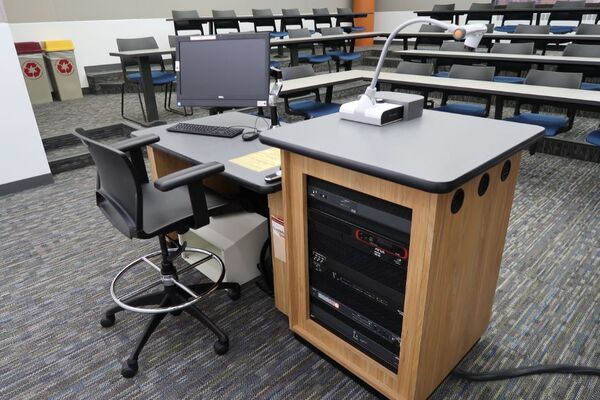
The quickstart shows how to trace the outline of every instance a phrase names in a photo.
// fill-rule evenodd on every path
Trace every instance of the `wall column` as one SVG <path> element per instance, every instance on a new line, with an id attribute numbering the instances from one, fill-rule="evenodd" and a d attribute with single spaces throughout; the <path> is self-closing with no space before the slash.
<path id="1" fill-rule="evenodd" d="M 366 18 L 362 18 L 356 19 L 356 26 L 365 26 L 365 31 L 373 31 L 374 29 L 375 0 L 353 0 L 353 12 L 358 13 L 370 13 Z M 358 39 L 356 42 L 356 46 L 368 46 L 373 45 L 374 41 L 371 37 L 371 39 Z"/>

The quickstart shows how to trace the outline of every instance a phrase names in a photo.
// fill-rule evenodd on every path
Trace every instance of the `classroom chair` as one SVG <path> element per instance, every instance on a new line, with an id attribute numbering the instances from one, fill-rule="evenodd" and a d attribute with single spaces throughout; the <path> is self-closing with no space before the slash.
<path id="1" fill-rule="evenodd" d="M 309 119 L 336 113 L 339 111 L 340 104 L 331 102 L 331 88 L 328 88 L 328 94 L 325 102 L 322 103 L 319 88 L 295 93 L 290 95 L 280 95 L 284 100 L 285 112 L 292 115 L 298 115 L 304 117 L 304 119 Z M 316 75 L 311 65 L 300 65 L 297 66 L 282 68 L 282 80 L 287 80 L 314 76 Z M 309 96 L 314 95 L 314 99 L 302 99 L 291 101 L 291 99 Z"/>
<path id="2" fill-rule="evenodd" d="M 434 108 L 437 111 L 448 112 L 466 115 L 482 117 L 488 117 L 491 106 L 491 95 L 485 95 L 475 96 L 471 93 L 466 93 L 452 90 L 454 91 L 444 91 L 440 107 Z M 453 65 L 449 72 L 448 79 L 466 79 L 482 81 L 492 81 L 495 73 L 495 67 L 485 66 Z M 449 97 L 455 95 L 466 96 L 485 99 L 485 105 L 466 103 L 456 103 L 448 104 Z"/>

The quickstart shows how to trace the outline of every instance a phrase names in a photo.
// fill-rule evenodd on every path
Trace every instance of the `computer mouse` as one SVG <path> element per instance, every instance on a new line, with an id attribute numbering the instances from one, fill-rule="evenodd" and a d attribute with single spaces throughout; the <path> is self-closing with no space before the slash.
<path id="1" fill-rule="evenodd" d="M 259 132 L 255 131 L 249 131 L 251 132 L 246 132 L 242 134 L 242 137 L 243 141 L 251 141 L 257 139 L 259 136 Z"/>

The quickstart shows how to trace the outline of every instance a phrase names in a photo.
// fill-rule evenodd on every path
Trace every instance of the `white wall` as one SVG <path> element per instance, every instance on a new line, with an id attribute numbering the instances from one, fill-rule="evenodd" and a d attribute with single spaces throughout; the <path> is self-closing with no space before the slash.
<path id="1" fill-rule="evenodd" d="M 117 50 L 116 38 L 121 38 L 151 36 L 155 37 L 160 47 L 168 47 L 168 35 L 174 35 L 173 23 L 168 21 L 164 18 L 154 19 L 101 20 L 28 23 L 13 23 L 9 24 L 15 41 L 39 41 L 57 39 L 71 39 L 74 43 L 79 75 L 82 87 L 89 87 L 85 76 L 84 67 L 120 63 L 118 58 L 109 56 L 109 52 Z M 254 29 L 252 23 L 241 23 L 241 30 L 250 31 Z M 207 25 L 204 32 L 208 33 Z M 313 24 L 308 22 L 307 26 Z"/>
<path id="2" fill-rule="evenodd" d="M 42 144 L 39 131 L 28 95 L 14 46 L 11 32 L 7 23 L 0 22 L 0 70 L 0 185 L 49 174 L 50 170 Z M 2 5 L 0 1 L 0 16 L 2 12 Z"/>

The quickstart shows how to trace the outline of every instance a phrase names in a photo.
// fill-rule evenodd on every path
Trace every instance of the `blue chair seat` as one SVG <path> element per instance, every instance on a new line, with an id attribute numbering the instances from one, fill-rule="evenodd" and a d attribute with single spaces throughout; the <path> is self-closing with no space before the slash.
<path id="1" fill-rule="evenodd" d="M 282 38 L 288 36 L 288 33 L 286 32 L 276 32 L 270 31 L 272 32 L 269 32 L 270 37 L 277 38 Z"/>
<path id="2" fill-rule="evenodd" d="M 340 50 L 334 50 L 330 51 L 326 51 L 328 52 L 325 54 L 329 55 L 334 58 L 341 55 L 345 54 L 344 51 Z"/>
<path id="3" fill-rule="evenodd" d="M 307 54 L 303 54 L 298 56 L 299 60 L 315 64 L 327 62 L 332 60 L 332 57 L 328 55 L 321 55 Z"/>
<path id="4" fill-rule="evenodd" d="M 438 72 L 434 74 L 433 75 L 433 76 L 438 77 L 442 77 L 447 78 L 449 76 L 449 72 L 447 71 L 441 71 L 439 72 Z"/>
<path id="5" fill-rule="evenodd" d="M 270 61 L 270 68 L 280 68 L 281 64 L 281 62 L 279 61 Z"/>
<path id="6" fill-rule="evenodd" d="M 515 30 L 517 26 L 515 25 L 506 25 L 504 26 L 499 26 L 494 28 L 495 31 L 506 33 L 514 33 Z"/>
<path id="7" fill-rule="evenodd" d="M 333 55 L 329 53 L 327 53 L 327 54 L 332 56 L 334 60 L 338 60 L 344 62 L 348 62 L 357 60 L 361 58 L 362 57 L 361 53 L 358 53 L 354 52 L 352 53 L 342 53 L 337 55 Z"/>
<path id="8" fill-rule="evenodd" d="M 152 75 L 153 85 L 161 85 L 177 81 L 176 80 L 176 74 L 171 72 L 156 71 L 152 71 Z M 127 79 L 132 81 L 136 81 L 136 82 L 141 80 L 141 75 L 139 72 L 127 73 Z"/>
<path id="9" fill-rule="evenodd" d="M 352 29 L 352 31 L 356 32 L 360 32 L 365 31 L 366 28 L 362 26 L 353 26 Z"/>
<path id="10" fill-rule="evenodd" d="M 562 116 L 533 113 L 522 113 L 522 114 L 507 118 L 504 120 L 510 121 L 534 125 L 538 125 L 544 127 L 545 131 L 544 135 L 548 137 L 556 136 L 560 129 L 568 127 L 569 121 L 568 117 Z"/>
<path id="11" fill-rule="evenodd" d="M 600 130 L 596 130 L 596 131 L 591 132 L 587 135 L 586 140 L 589 143 L 598 146 L 600 146 Z"/>
<path id="12" fill-rule="evenodd" d="M 525 78 L 521 77 L 513 76 L 508 76 L 498 75 L 493 78 L 494 83 L 495 82 L 509 83 L 518 84 L 522 84 L 525 82 Z"/>
<path id="13" fill-rule="evenodd" d="M 453 104 L 446 104 L 445 106 L 441 106 L 433 109 L 437 111 L 447 112 L 465 115 L 475 116 L 480 117 L 484 117 L 486 113 L 485 107 L 479 105 L 462 103 L 457 103 Z"/>
<path id="14" fill-rule="evenodd" d="M 600 90 L 600 83 L 582 82 L 580 88 L 584 90 Z"/>
<path id="15" fill-rule="evenodd" d="M 318 101 L 312 100 L 297 100 L 299 101 L 289 102 L 289 109 L 293 111 L 305 114 L 311 118 L 314 118 L 331 114 L 339 112 L 340 104 L 334 103 L 323 103 Z"/>
<path id="16" fill-rule="evenodd" d="M 550 32 L 554 34 L 563 34 L 570 33 L 576 30 L 578 28 L 574 26 L 552 26 L 551 24 L 550 28 Z"/>

